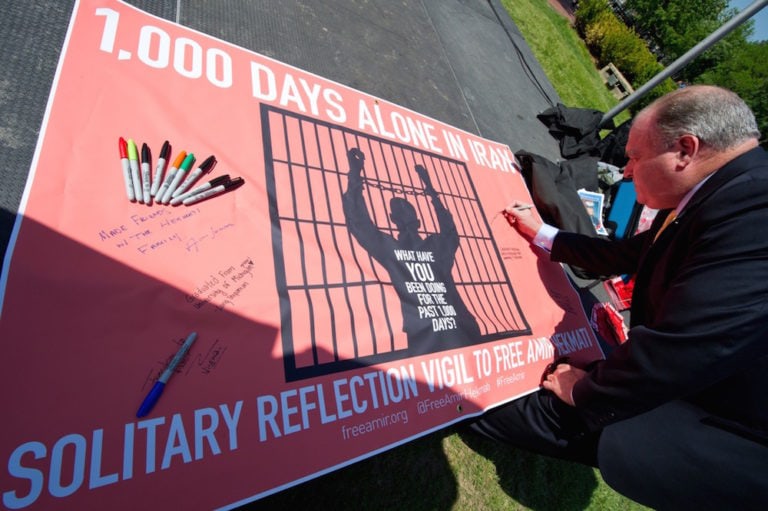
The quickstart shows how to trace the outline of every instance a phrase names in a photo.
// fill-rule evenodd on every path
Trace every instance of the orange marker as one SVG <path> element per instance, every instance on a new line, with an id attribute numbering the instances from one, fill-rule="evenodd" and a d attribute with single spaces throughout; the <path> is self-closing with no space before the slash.
<path id="1" fill-rule="evenodd" d="M 181 151 L 177 156 L 170 168 L 162 184 L 155 197 L 163 197 L 166 191 L 169 187 L 173 180 L 179 168 L 185 159 L 187 155 L 186 151 Z"/>

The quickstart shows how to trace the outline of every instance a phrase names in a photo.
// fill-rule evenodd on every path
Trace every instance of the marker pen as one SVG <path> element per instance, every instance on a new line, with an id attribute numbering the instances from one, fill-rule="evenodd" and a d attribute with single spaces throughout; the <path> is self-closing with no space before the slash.
<path id="1" fill-rule="evenodd" d="M 197 337 L 197 333 L 191 332 L 161 375 L 150 390 L 140 406 L 136 415 L 139 418 L 146 416 L 152 409 L 159 399 L 163 392 L 165 387 L 179 364 L 184 358 Z"/>
<path id="2" fill-rule="evenodd" d="M 170 146 L 167 140 L 163 144 L 158 159 L 154 177 L 151 188 L 150 193 L 153 198 L 156 195 L 161 183 L 166 163 L 170 154 Z"/>
<path id="3" fill-rule="evenodd" d="M 244 180 L 240 177 L 237 177 L 227 182 L 200 193 L 183 200 L 183 205 L 190 205 L 208 198 L 215 195 L 234 189 L 244 184 Z"/>
<path id="4" fill-rule="evenodd" d="M 133 139 L 129 139 L 127 143 L 128 151 L 128 155 L 134 192 L 137 201 L 141 203 L 143 200 L 141 181 L 139 171 L 138 151 L 135 143 Z"/>
<path id="5" fill-rule="evenodd" d="M 165 192 L 170 185 L 174 178 L 176 172 L 186 157 L 187 155 L 186 151 L 181 151 L 177 156 L 166 175 L 164 180 L 155 197 L 160 202 L 160 200 L 164 195 Z"/>
<path id="6" fill-rule="evenodd" d="M 151 157 L 148 145 L 143 142 L 141 152 L 141 162 L 143 193 L 143 199 L 144 203 L 149 204 L 151 199 L 150 193 L 151 181 Z"/>
<path id="7" fill-rule="evenodd" d="M 191 190 L 176 197 L 171 200 L 170 204 L 175 206 L 182 203 L 184 199 L 185 199 L 210 189 L 214 187 L 227 182 L 230 181 L 230 177 L 227 173 L 226 175 L 219 176 L 206 183 L 203 184 Z"/>
<path id="8" fill-rule="evenodd" d="M 195 157 L 193 153 L 189 153 L 177 170 L 173 180 L 162 196 L 161 202 L 167 205 L 170 201 L 173 193 L 195 161 Z"/>
<path id="9" fill-rule="evenodd" d="M 172 195 L 173 199 L 181 195 L 204 173 L 206 173 L 212 169 L 216 162 L 215 156 L 211 155 L 205 160 L 192 172 L 186 178 L 175 190 Z"/>
<path id="10" fill-rule="evenodd" d="M 124 138 L 120 136 L 119 141 L 119 151 L 121 162 L 122 170 L 128 198 L 131 201 L 135 201 L 135 195 L 132 181 L 130 168 L 127 151 L 127 144 Z"/>

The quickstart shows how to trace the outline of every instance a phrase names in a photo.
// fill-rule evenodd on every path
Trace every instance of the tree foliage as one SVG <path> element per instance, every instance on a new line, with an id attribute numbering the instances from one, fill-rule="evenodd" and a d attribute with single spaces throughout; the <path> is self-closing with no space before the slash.
<path id="1" fill-rule="evenodd" d="M 684 67 L 678 74 L 677 79 L 691 83 L 703 83 L 717 85 L 730 89 L 740 95 L 755 113 L 765 144 L 768 136 L 768 42 L 757 43 L 748 41 L 753 31 L 754 21 L 748 20 Z M 627 0 L 626 6 L 632 17 L 632 25 L 644 39 L 657 48 L 662 64 L 669 65 L 707 37 L 735 15 L 736 11 L 728 7 L 729 0 Z"/>
<path id="2" fill-rule="evenodd" d="M 751 107 L 757 119 L 762 135 L 763 146 L 768 140 L 768 42 L 747 42 L 734 51 L 729 59 L 723 61 L 697 78 L 696 83 L 712 84 L 721 86 L 734 91 Z"/>
<path id="3" fill-rule="evenodd" d="M 624 12 L 630 14 L 621 20 L 615 15 L 608 0 L 581 0 L 576 13 L 576 27 L 600 65 L 612 62 L 620 69 L 636 88 L 646 83 L 665 67 L 679 58 L 719 28 L 736 13 L 728 8 L 729 0 L 627 0 Z M 713 84 L 728 88 L 740 95 L 755 113 L 763 138 L 763 145 L 768 144 L 768 42 L 757 43 L 748 41 L 753 29 L 754 22 L 750 20 L 741 25 L 679 71 L 676 78 L 684 82 Z M 668 79 L 635 104 L 639 109 L 656 97 L 674 88 L 674 84 Z M 649 47 L 654 49 L 655 56 L 649 52 Z"/>
<path id="4" fill-rule="evenodd" d="M 582 0 L 579 4 L 576 14 L 575 24 L 590 51 L 602 67 L 612 62 L 632 84 L 636 88 L 644 84 L 664 68 L 649 50 L 645 41 L 639 37 L 635 31 L 618 18 L 610 7 L 607 0 Z M 676 85 L 668 78 L 656 87 L 635 105 L 640 108 L 654 99 L 674 89 Z"/>
<path id="5" fill-rule="evenodd" d="M 641 36 L 651 43 L 652 47 L 656 48 L 660 61 L 665 65 L 672 63 L 719 28 L 736 13 L 728 8 L 729 0 L 627 0 L 626 6 L 631 14 L 635 28 Z M 749 21 L 736 29 L 686 66 L 679 74 L 678 78 L 684 81 L 691 82 L 703 73 L 730 58 L 733 53 L 741 50 L 752 32 L 753 22 Z"/>

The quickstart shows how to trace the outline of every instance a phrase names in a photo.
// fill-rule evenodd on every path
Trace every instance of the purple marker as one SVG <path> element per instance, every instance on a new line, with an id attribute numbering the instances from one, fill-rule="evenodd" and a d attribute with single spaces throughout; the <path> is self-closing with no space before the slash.
<path id="1" fill-rule="evenodd" d="M 148 145 L 143 142 L 141 152 L 141 162 L 143 193 L 143 199 L 144 203 L 149 204 L 151 199 L 150 189 L 151 185 L 150 181 L 151 167 L 151 157 Z"/>
<path id="2" fill-rule="evenodd" d="M 177 198 L 185 192 L 201 175 L 210 171 L 217 162 L 215 156 L 211 155 L 205 160 L 192 172 L 186 178 L 175 190 L 172 195 L 173 198 Z"/>
<path id="3" fill-rule="evenodd" d="M 236 178 L 205 191 L 182 200 L 184 205 L 190 205 L 206 199 L 210 197 L 236 188 L 244 184 L 244 180 L 240 177 L 236 177 Z"/>
<path id="4" fill-rule="evenodd" d="M 172 200 L 170 204 L 175 206 L 182 203 L 186 199 L 193 196 L 230 181 L 230 176 L 226 174 L 217 177 L 208 182 L 201 185 L 189 191 L 178 196 Z"/>
<path id="5" fill-rule="evenodd" d="M 163 144 L 158 159 L 154 177 L 151 188 L 150 193 L 152 197 L 155 197 L 161 184 L 166 163 L 170 154 L 170 146 L 167 140 Z"/>

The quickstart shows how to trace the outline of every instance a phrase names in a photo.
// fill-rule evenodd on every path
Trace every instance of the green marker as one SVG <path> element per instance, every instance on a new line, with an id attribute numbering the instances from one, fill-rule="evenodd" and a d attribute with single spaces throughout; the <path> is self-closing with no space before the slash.
<path id="1" fill-rule="evenodd" d="M 173 180 L 168 188 L 167 188 L 160 201 L 161 203 L 166 204 L 170 202 L 173 193 L 184 178 L 185 174 L 192 166 L 195 160 L 194 154 L 189 153 L 179 167 L 173 178 Z"/>
<path id="2" fill-rule="evenodd" d="M 139 160 L 137 147 L 133 139 L 129 139 L 127 143 L 128 156 L 130 167 L 135 198 L 139 203 L 143 202 L 142 195 L 142 186 L 139 171 Z"/>

